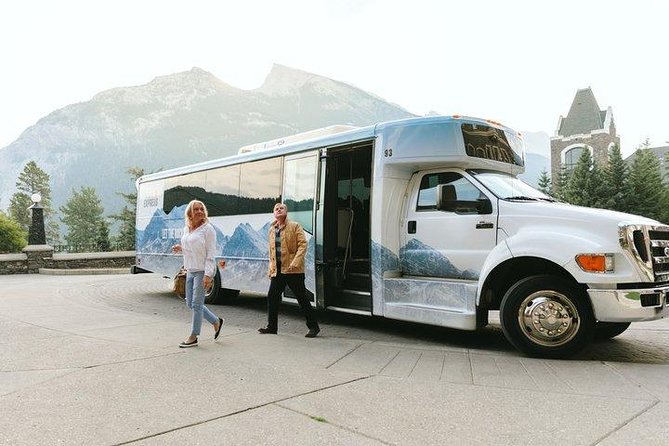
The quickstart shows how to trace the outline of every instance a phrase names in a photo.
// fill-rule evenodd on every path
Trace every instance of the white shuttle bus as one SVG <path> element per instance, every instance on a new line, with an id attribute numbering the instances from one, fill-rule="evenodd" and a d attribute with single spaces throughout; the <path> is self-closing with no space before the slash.
<path id="1" fill-rule="evenodd" d="M 667 292 L 669 285 L 669 227 L 649 218 L 558 203 L 515 177 L 524 170 L 524 147 L 519 133 L 497 123 L 475 118 L 454 116 L 407 119 L 362 128 L 335 127 L 241 148 L 238 155 L 144 176 L 138 180 L 137 237 L 137 266 L 172 277 L 183 263 L 180 255 L 172 254 L 169 248 L 179 240 L 183 229 L 185 204 L 196 197 L 207 204 L 217 235 L 219 265 L 213 289 L 208 292 L 207 302 L 226 301 L 243 292 L 266 292 L 268 288 L 268 228 L 274 203 L 282 201 L 288 206 L 289 218 L 301 223 L 309 241 L 306 262 L 306 283 L 317 309 L 378 316 L 473 331 L 487 324 L 489 311 L 498 309 L 504 334 L 513 345 L 526 354 L 541 357 L 566 357 L 576 352 L 594 337 L 613 337 L 623 332 L 631 322 L 653 320 L 669 315 Z"/>

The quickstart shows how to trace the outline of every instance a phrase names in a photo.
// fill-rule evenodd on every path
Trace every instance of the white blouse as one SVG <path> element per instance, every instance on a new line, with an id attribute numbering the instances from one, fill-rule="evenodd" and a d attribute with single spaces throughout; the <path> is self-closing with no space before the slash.
<path id="1" fill-rule="evenodd" d="M 214 257 L 216 253 L 216 231 L 210 223 L 207 223 L 190 232 L 188 227 L 185 227 L 181 240 L 181 244 L 185 269 L 191 272 L 200 271 L 204 271 L 206 276 L 213 278 L 215 271 L 215 264 Z"/>

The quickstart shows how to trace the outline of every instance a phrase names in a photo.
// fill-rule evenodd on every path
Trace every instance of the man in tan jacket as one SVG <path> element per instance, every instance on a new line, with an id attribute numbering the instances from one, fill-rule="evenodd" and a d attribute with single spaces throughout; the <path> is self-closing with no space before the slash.
<path id="1" fill-rule="evenodd" d="M 302 227 L 297 223 L 287 219 L 288 212 L 285 203 L 276 203 L 273 211 L 275 220 L 269 228 L 269 253 L 270 261 L 268 274 L 271 280 L 267 298 L 268 320 L 267 326 L 257 330 L 262 334 L 276 334 L 278 326 L 278 311 L 282 294 L 287 284 L 294 293 L 306 317 L 306 322 L 309 330 L 305 337 L 316 337 L 320 330 L 315 313 L 306 294 L 304 268 L 304 263 L 307 246 L 307 242 Z"/>

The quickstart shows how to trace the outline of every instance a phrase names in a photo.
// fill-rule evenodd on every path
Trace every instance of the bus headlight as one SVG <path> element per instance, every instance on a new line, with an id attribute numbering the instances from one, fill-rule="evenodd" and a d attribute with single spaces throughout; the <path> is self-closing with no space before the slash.
<path id="1" fill-rule="evenodd" d="M 580 254 L 575 257 L 576 262 L 583 271 L 588 272 L 602 273 L 613 272 L 614 268 L 614 255 L 610 253 L 602 254 L 595 254 L 589 253 L 587 254 Z"/>

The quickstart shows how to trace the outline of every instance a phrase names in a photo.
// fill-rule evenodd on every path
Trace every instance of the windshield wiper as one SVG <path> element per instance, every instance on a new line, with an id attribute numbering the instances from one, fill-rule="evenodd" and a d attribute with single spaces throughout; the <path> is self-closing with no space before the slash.
<path id="1" fill-rule="evenodd" d="M 539 201 L 540 199 L 535 197 L 523 196 L 519 196 L 513 196 L 504 198 L 507 200 L 514 200 L 533 201 Z"/>

